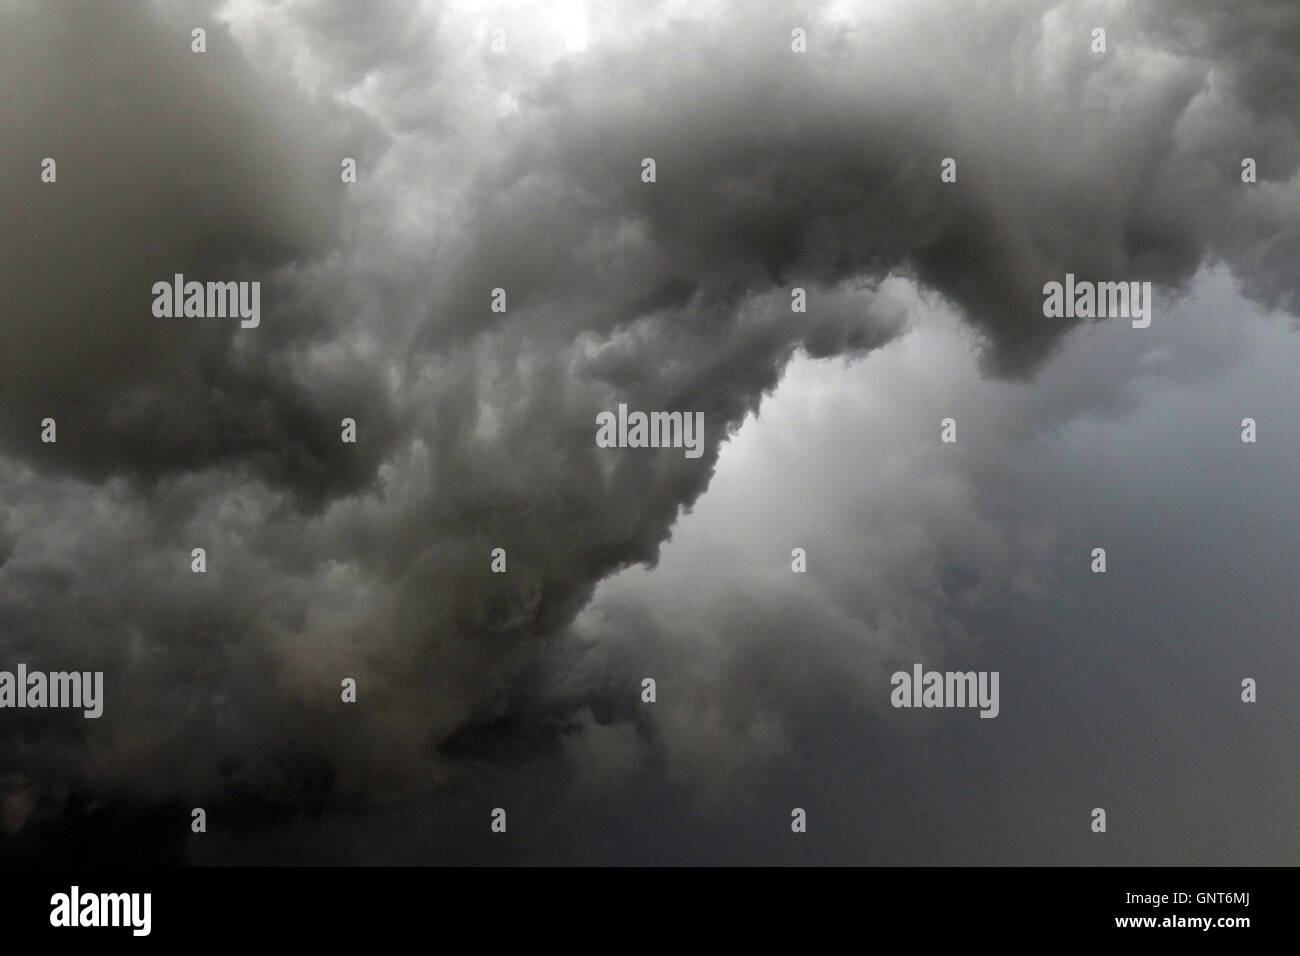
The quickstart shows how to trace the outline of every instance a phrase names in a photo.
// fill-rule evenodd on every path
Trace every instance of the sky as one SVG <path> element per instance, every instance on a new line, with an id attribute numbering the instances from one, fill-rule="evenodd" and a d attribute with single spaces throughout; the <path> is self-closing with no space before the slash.
<path id="1" fill-rule="evenodd" d="M 19 862 L 455 864 L 1289 865 L 1300 853 L 1295 807 L 1300 535 L 1294 481 L 1300 408 L 1300 7 L 1260 2 L 613 3 L 209 2 L 97 4 L 0 1 L 0 670 L 103 671 L 105 713 L 0 708 L 0 859 Z M 892 707 L 890 674 L 913 667 L 1000 674 L 1000 713 Z M 1152 324 L 1044 316 L 1043 285 L 1065 278 L 1152 283 Z M 704 451 L 597 447 L 596 414 L 618 406 L 704 413 Z M 196 280 L 261 282 L 261 322 L 154 315 L 151 286 L 178 273 Z"/>

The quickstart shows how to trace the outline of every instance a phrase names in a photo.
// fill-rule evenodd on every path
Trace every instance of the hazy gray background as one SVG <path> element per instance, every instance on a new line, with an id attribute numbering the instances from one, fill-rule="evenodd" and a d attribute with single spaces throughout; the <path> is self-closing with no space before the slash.
<path id="1" fill-rule="evenodd" d="M 382 862 L 1296 863 L 1296 598 L 1300 268 L 1300 8 L 1284 4 L 1094 3 L 569 4 L 254 3 L 105 5 L 0 2 L 0 666 L 106 671 L 105 716 L 3 711 L 0 854 L 11 861 Z M 1152 328 L 1044 319 L 1040 287 L 1065 274 L 1157 284 Z M 888 673 L 911 664 L 1001 672 L 1001 715 L 890 709 Z M 595 448 L 595 412 L 617 404 L 706 412 L 707 454 Z M 262 281 L 263 323 L 152 317 L 150 285 L 173 275 Z M 489 574 L 491 548 L 508 549 L 509 574 Z M 342 417 L 358 419 L 359 444 L 337 441 Z M 789 833 L 792 806 L 809 810 L 809 833 Z M 1093 806 L 1108 809 L 1109 834 L 1088 832 Z M 358 159 L 359 183 L 339 183 L 341 157 Z M 339 703 L 341 677 L 358 679 L 359 703 Z M 1239 702 L 1241 677 L 1259 680 L 1259 703 Z M 193 806 L 208 809 L 209 833 L 189 834 Z M 788 310 L 794 285 L 809 289 L 808 314 Z M 957 418 L 958 444 L 939 444 L 942 417 Z M 1088 572 L 1094 546 L 1108 548 L 1109 573 Z M 488 832 L 494 806 L 509 810 L 509 833 Z M 790 573 L 792 547 L 808 549 L 809 574 Z M 641 677 L 657 677 L 659 702 L 640 703 Z M 58 159 L 58 184 L 38 181 L 42 157 Z M 1259 420 L 1259 444 L 1239 442 L 1244 416 Z M 58 419 L 58 445 L 38 441 L 44 416 Z M 189 52 L 192 27 L 208 29 L 208 54 Z M 1257 159 L 1260 182 L 1240 183 L 1241 157 Z M 189 572 L 193 546 L 208 549 L 208 574 Z M 494 286 L 507 288 L 508 314 L 488 311 Z M 659 182 L 640 182 L 641 157 L 656 157 Z M 945 156 L 958 159 L 958 183 L 938 182 Z M 794 26 L 808 30 L 808 54 L 789 51 Z M 1108 53 L 1090 52 L 1094 26 L 1107 28 Z M 491 27 L 505 29 L 506 53 L 490 52 Z"/>

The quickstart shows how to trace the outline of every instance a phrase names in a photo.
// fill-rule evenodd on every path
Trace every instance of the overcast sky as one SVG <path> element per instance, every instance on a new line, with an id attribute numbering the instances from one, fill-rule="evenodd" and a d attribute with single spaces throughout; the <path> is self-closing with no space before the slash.
<path id="1" fill-rule="evenodd" d="M 22 861 L 486 863 L 1295 864 L 1300 847 L 1295 808 L 1300 538 L 1294 466 L 1300 459 L 1300 6 L 1260 2 L 778 2 L 346 3 L 323 0 L 100 4 L 0 0 L 0 670 L 103 670 L 105 713 L 0 709 L 0 854 Z M 890 673 L 913 667 L 1000 672 L 1000 714 L 890 707 Z M 595 414 L 618 405 L 705 413 L 705 452 L 596 447 Z M 1152 323 L 1044 317 L 1042 286 L 1070 272 L 1085 280 L 1152 282 Z M 174 276 L 261 283 L 262 322 L 154 316 L 151 286 Z M 507 833 L 489 832 L 492 808 L 508 810 Z M 193 807 L 207 809 L 208 832 L 190 832 Z M 1107 548 L 1107 573 L 1089 571 L 1094 547 Z M 790 832 L 793 807 L 807 809 L 807 833 Z M 191 572 L 191 548 L 206 548 L 207 573 Z M 792 548 L 807 550 L 807 574 L 791 572 Z M 1107 833 L 1090 832 L 1094 807 L 1107 809 Z M 1241 442 L 1242 418 L 1257 420 L 1258 442 Z M 492 549 L 507 550 L 508 572 L 491 573 Z M 357 421 L 357 443 L 339 440 L 343 417 Z M 791 311 L 792 288 L 807 289 L 807 313 Z M 1241 701 L 1243 678 L 1258 680 L 1258 702 Z M 43 418 L 57 419 L 57 443 L 41 442 Z"/>

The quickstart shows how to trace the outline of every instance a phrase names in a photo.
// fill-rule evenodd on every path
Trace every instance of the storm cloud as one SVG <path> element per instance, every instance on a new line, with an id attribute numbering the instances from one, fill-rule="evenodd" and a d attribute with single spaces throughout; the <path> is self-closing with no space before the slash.
<path id="1" fill-rule="evenodd" d="M 554 7 L 376 4 L 362 17 L 343 3 L 102 6 L 3 1 L 0 46 L 3 246 L 0 250 L 0 643 L 7 661 L 105 671 L 105 717 L 71 724 L 62 713 L 5 713 L 6 830 L 20 841 L 103 800 L 129 812 L 225 805 L 262 822 L 282 814 L 402 805 L 529 771 L 580 801 L 650 767 L 706 813 L 798 756 L 814 728 L 853 712 L 882 734 L 895 718 L 868 689 L 914 652 L 951 658 L 981 647 L 982 616 L 1011 600 L 1042 608 L 1068 598 L 1056 566 L 1064 530 L 1029 512 L 1019 460 L 1043 434 L 1095 416 L 1114 421 L 1147 400 L 1137 381 L 1204 383 L 1255 352 L 1219 318 L 1167 342 L 1160 328 L 1212 288 L 1239 317 L 1300 310 L 1300 135 L 1295 58 L 1300 13 L 1277 5 L 1025 3 L 791 4 L 573 4 Z M 697 555 L 656 570 L 662 551 L 709 489 L 727 443 L 756 421 L 790 367 L 867 366 L 903 349 L 934 315 L 952 317 L 931 380 L 964 382 L 946 404 L 904 409 L 895 452 L 852 443 L 817 463 L 875 488 L 865 504 L 838 483 L 810 535 L 821 572 L 791 581 L 788 544 L 725 576 Z M 1042 286 L 1071 272 L 1083 279 L 1154 283 L 1153 340 L 1136 347 L 1078 321 L 1043 317 Z M 618 405 L 704 412 L 705 454 L 596 447 L 595 414 Z M 152 316 L 150 286 L 173 276 L 262 282 L 262 324 Z M 990 388 L 1035 389 L 1043 400 L 979 411 L 953 342 L 965 333 Z M 757 484 L 731 527 L 772 520 L 786 496 Z M 941 462 L 936 423 L 962 407 L 962 452 Z M 665 673 L 664 703 L 646 712 L 637 696 L 648 663 Z M 799 432 L 837 427 L 811 412 L 784 439 L 789 462 L 806 453 Z M 357 679 L 358 704 L 340 704 L 341 678 Z M 208 53 L 190 52 L 190 29 L 206 28 Z M 43 157 L 58 159 L 58 183 L 39 180 Z M 58 443 L 40 441 L 42 418 L 57 419 Z M 506 549 L 509 572 L 490 573 L 492 549 Z M 190 572 L 193 547 L 207 549 L 207 573 Z M 344 157 L 358 160 L 358 182 L 339 180 Z M 791 52 L 792 28 L 807 30 L 808 53 Z M 792 288 L 807 289 L 808 312 L 791 311 Z M 1090 49 L 1093 27 L 1107 29 L 1107 53 Z M 1258 163 L 1258 183 L 1241 182 L 1245 156 Z M 357 444 L 338 440 L 347 417 L 357 421 Z M 957 159 L 957 182 L 939 180 L 946 157 Z M 815 408 L 816 375 L 797 386 Z M 1095 332 L 1116 350 L 1087 352 Z"/>

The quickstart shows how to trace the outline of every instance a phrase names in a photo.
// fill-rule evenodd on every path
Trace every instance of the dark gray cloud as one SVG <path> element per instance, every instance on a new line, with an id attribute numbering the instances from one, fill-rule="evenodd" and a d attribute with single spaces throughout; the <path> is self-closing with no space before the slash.
<path id="1" fill-rule="evenodd" d="M 201 12 L 158 20 L 141 4 L 120 9 L 73 4 L 8 4 L 5 13 L 6 130 L 3 251 L 0 278 L 6 293 L 0 345 L 6 357 L 0 436 L 5 448 L 35 468 L 97 480 L 116 474 L 151 479 L 229 465 L 293 487 L 300 498 L 356 486 L 374 473 L 389 412 L 373 366 L 316 367 L 301 376 L 299 353 L 340 337 L 339 323 L 321 307 L 326 290 L 299 289 L 293 279 L 342 240 L 343 192 L 335 184 L 343 145 L 375 139 L 356 112 L 301 97 L 257 73 L 219 23 Z M 267 319 L 252 350 L 232 321 L 159 321 L 151 313 L 153 283 L 179 273 L 196 280 L 260 279 Z M 341 454 L 335 421 L 321 416 L 344 397 L 374 422 L 368 452 Z M 57 419 L 61 440 L 53 447 L 41 445 L 39 423 L 46 416 Z M 207 54 L 191 53 L 189 30 L 200 23 L 210 32 Z M 56 160 L 59 180 L 51 186 L 37 179 L 45 156 Z"/>
<path id="2" fill-rule="evenodd" d="M 989 516 L 981 497 L 1041 427 L 1138 409 L 1147 370 L 1195 383 L 1230 365 L 1237 342 L 1212 331 L 1061 374 L 1048 407 L 983 413 L 954 393 L 984 449 L 952 461 L 905 455 L 874 476 L 891 518 L 864 541 L 872 506 L 830 496 L 817 539 L 840 571 L 791 595 L 787 556 L 710 597 L 696 568 L 670 590 L 587 604 L 610 574 L 656 559 L 675 526 L 710 484 L 722 444 L 779 384 L 793 355 L 862 359 L 947 302 L 977 334 L 986 371 L 1029 380 L 1070 337 L 1071 322 L 1043 319 L 1041 285 L 1064 274 L 1157 283 L 1157 329 L 1206 264 L 1223 263 L 1248 298 L 1283 309 L 1297 308 L 1294 67 L 1296 16 L 1262 4 L 1227 18 L 1211 7 L 921 3 L 871 12 L 816 4 L 692 9 L 611 4 L 592 11 L 585 47 L 566 53 L 561 19 L 504 7 L 481 15 L 384 3 L 362 18 L 338 4 L 123 9 L 9 2 L 3 6 L 4 154 L 0 417 L 2 641 L 8 659 L 106 670 L 110 703 L 94 727 L 30 713 L 3 751 L 11 829 L 40 826 L 89 794 L 136 803 L 325 808 L 405 802 L 525 766 L 548 787 L 587 802 L 647 768 L 713 808 L 754 776 L 796 760 L 822 705 L 881 720 L 860 695 L 903 654 L 974 647 L 990 601 L 1048 601 L 1060 582 L 1026 570 L 1060 544 L 1043 522 Z M 170 274 L 263 281 L 262 327 L 152 317 L 148 288 Z M 705 412 L 706 454 L 610 452 L 593 444 L 595 413 L 617 404 Z M 649 657 L 677 694 L 651 723 L 629 697 Z M 818 467 L 861 473 L 862 451 L 850 445 Z M 340 677 L 359 679 L 361 704 L 338 704 Z M 42 156 L 59 158 L 57 186 L 37 181 Z M 208 548 L 209 574 L 189 573 L 189 548 Z M 339 183 L 340 157 L 359 158 L 359 182 Z M 358 419 L 358 445 L 337 441 L 342 416 Z M 38 421 L 58 418 L 59 444 L 40 444 Z M 1239 182 L 1241 156 L 1259 160 L 1260 183 Z M 509 574 L 489 574 L 491 548 L 508 549 Z M 193 25 L 209 29 L 209 53 L 188 51 Z M 1088 50 L 1091 27 L 1107 27 L 1110 53 Z M 809 30 L 809 54 L 789 52 L 794 25 Z M 506 27 L 507 53 L 490 53 L 487 29 Z M 904 419 L 928 436 L 938 406 Z M 809 313 L 790 312 L 792 286 L 809 290 Z M 958 183 L 939 182 L 940 160 L 958 159 Z M 508 312 L 488 311 L 494 287 L 507 289 Z M 656 158 L 658 183 L 639 181 L 644 156 Z M 800 650 L 762 635 L 805 633 Z M 681 598 L 694 612 L 650 613 Z M 662 656 L 684 641 L 675 672 Z"/>

